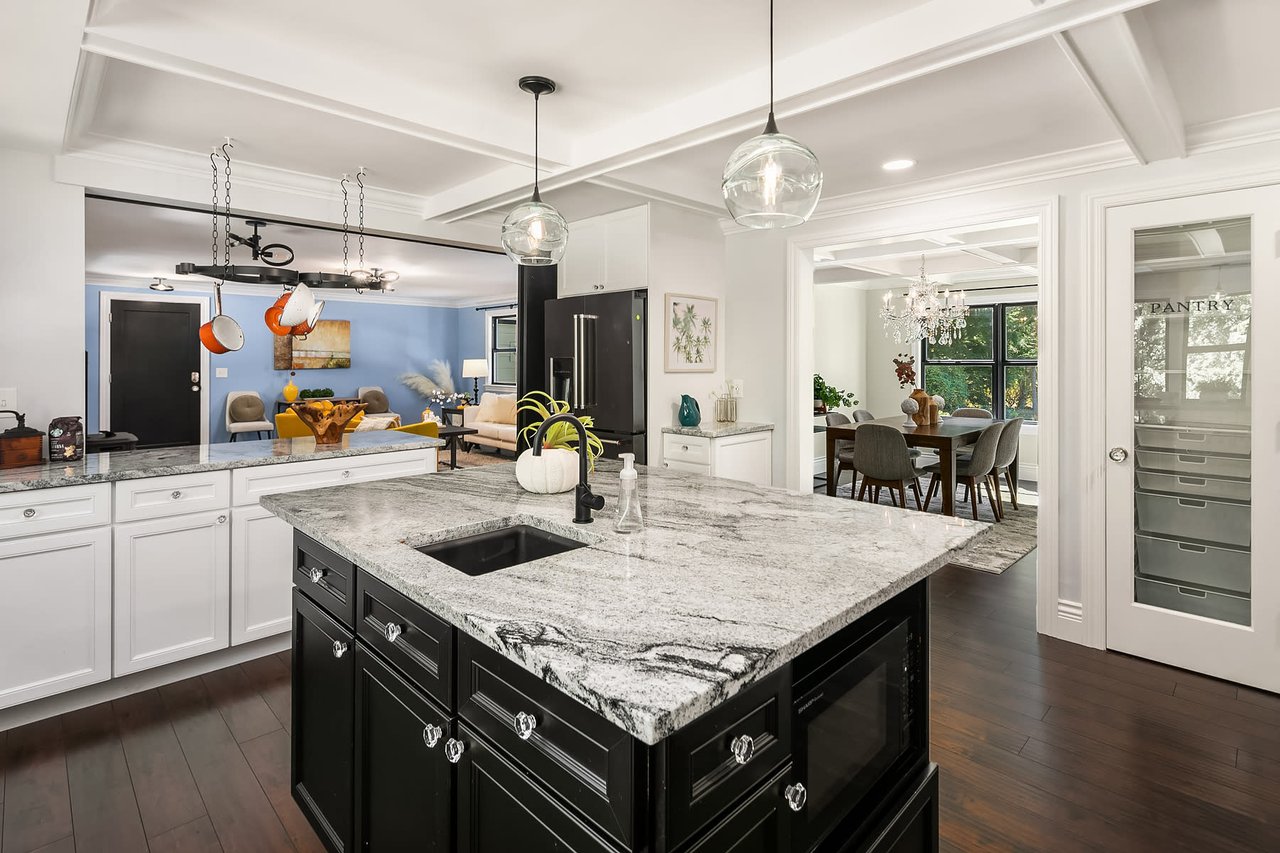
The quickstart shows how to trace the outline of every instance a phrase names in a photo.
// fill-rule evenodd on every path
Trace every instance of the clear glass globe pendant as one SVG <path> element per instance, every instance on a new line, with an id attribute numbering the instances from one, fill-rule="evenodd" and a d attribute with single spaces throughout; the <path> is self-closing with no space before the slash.
<path id="1" fill-rule="evenodd" d="M 722 190 L 727 208 L 737 223 L 752 228 L 784 228 L 803 224 L 814 211 L 821 195 L 823 176 L 818 159 L 811 150 L 790 136 L 778 132 L 772 111 L 764 132 L 740 144 L 728 159 L 723 173 Z"/>
<path id="2" fill-rule="evenodd" d="M 567 247 L 568 231 L 567 223 L 557 210 L 541 200 L 538 185 L 538 107 L 540 96 L 555 92 L 555 83 L 548 78 L 537 76 L 522 77 L 518 85 L 523 91 L 533 94 L 535 102 L 535 129 L 534 188 L 530 199 L 511 210 L 502 224 L 501 241 L 504 250 L 518 265 L 541 266 L 556 264 L 561 260 Z"/>

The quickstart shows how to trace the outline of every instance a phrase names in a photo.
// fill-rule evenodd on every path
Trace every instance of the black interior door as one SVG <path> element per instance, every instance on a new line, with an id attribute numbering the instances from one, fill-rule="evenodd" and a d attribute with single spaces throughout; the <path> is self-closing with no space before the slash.
<path id="1" fill-rule="evenodd" d="M 110 330 L 110 429 L 136 434 L 139 448 L 200 444 L 201 411 L 199 390 L 204 377 L 200 375 L 200 305 L 163 301 L 152 302 L 117 300 L 111 303 Z"/>

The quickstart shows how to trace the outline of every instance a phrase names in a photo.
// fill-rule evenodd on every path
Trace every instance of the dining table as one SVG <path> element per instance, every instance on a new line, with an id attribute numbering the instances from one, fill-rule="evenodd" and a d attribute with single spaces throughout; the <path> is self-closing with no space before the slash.
<path id="1" fill-rule="evenodd" d="M 903 434 L 908 447 L 925 448 L 935 451 L 940 459 L 942 510 L 943 515 L 955 515 L 956 466 L 958 449 L 975 443 L 983 430 L 999 420 L 984 418 L 943 417 L 938 424 L 916 425 L 900 415 L 856 423 L 826 426 L 826 488 L 828 496 L 835 496 L 837 487 L 836 468 L 838 441 L 856 442 L 856 429 L 871 424 L 893 427 Z M 1018 482 L 1018 459 L 1016 454 L 1009 469 L 1014 483 Z"/>

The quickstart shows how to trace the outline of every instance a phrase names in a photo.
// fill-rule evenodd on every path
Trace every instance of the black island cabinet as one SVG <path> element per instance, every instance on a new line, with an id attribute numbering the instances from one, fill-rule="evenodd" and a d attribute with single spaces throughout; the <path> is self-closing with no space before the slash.
<path id="1" fill-rule="evenodd" d="M 937 769 L 928 760 L 927 586 L 923 580 L 654 745 L 647 745 L 492 649 L 457 630 L 385 584 L 296 532 L 292 753 L 292 794 L 329 851 L 454 851 L 474 853 L 925 853 L 938 850 Z"/>

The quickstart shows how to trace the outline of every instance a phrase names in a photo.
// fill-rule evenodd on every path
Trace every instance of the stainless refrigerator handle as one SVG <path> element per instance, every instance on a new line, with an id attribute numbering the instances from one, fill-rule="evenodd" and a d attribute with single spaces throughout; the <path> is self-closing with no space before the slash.
<path id="1" fill-rule="evenodd" d="M 582 407 L 581 398 L 582 340 L 581 315 L 575 314 L 573 318 L 573 347 L 570 396 L 568 401 L 572 409 L 576 411 Z"/>
<path id="2" fill-rule="evenodd" d="M 621 446 L 622 442 L 618 440 L 604 439 L 600 439 L 601 443 L 606 445 L 610 445 Z"/>
<path id="3" fill-rule="evenodd" d="M 576 410 L 595 405 L 595 365 L 594 361 L 595 339 L 595 326 L 598 316 L 589 314 L 574 314 L 575 361 L 575 384 L 573 405 Z"/>

